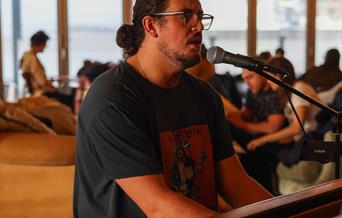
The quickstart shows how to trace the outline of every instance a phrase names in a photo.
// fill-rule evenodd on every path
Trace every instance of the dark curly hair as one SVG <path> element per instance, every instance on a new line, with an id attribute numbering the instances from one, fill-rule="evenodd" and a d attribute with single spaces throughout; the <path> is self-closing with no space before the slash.
<path id="1" fill-rule="evenodd" d="M 286 78 L 286 80 L 285 80 L 289 85 L 293 85 L 296 79 L 294 68 L 291 62 L 287 59 L 283 57 L 273 57 L 268 63 L 268 64 L 279 68 L 283 70 L 289 74 Z"/>
<path id="2" fill-rule="evenodd" d="M 31 42 L 31 46 L 37 46 L 43 44 L 44 44 L 49 40 L 49 36 L 43 31 L 40 31 L 36 32 L 36 33 L 32 35 L 30 40 Z"/>
<path id="3" fill-rule="evenodd" d="M 135 55 L 138 50 L 141 44 L 145 37 L 144 27 L 142 25 L 142 19 L 146 16 L 151 15 L 165 11 L 168 6 L 170 0 L 136 0 L 135 4 L 133 8 L 133 24 L 124 24 L 118 29 L 116 37 L 116 42 L 118 46 L 124 49 L 124 57 Z"/>

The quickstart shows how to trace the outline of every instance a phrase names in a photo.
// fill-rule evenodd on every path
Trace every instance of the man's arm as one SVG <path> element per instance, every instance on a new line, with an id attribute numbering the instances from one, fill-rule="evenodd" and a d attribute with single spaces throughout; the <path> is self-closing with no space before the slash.
<path id="1" fill-rule="evenodd" d="M 285 118 L 285 116 L 281 114 L 272 114 L 274 115 L 269 115 L 266 121 L 257 123 L 246 123 L 245 128 L 246 131 L 252 134 L 263 133 L 269 134 L 274 132 L 277 131 L 284 126 Z"/>
<path id="2" fill-rule="evenodd" d="M 255 150 L 256 148 L 268 143 L 286 141 L 293 140 L 294 136 L 300 134 L 301 132 L 301 127 L 295 115 L 293 115 L 292 118 L 292 123 L 288 126 L 282 129 L 271 134 L 268 134 L 260 137 L 251 141 L 248 145 L 248 150 Z M 295 108 L 299 118 L 300 118 L 301 122 L 304 123 L 306 119 L 309 108 L 306 106 L 299 106 Z"/>
<path id="3" fill-rule="evenodd" d="M 246 124 L 248 123 L 247 121 L 252 119 L 253 117 L 253 113 L 251 109 L 245 106 L 244 105 L 240 111 L 234 111 L 228 114 L 228 118 L 229 122 L 230 122 L 235 126 L 240 129 L 246 129 Z"/>
<path id="4" fill-rule="evenodd" d="M 267 199 L 272 197 L 272 195 L 246 173 L 236 155 L 230 157 L 221 161 L 217 165 L 218 177 L 219 187 L 220 193 L 228 203 L 229 203 L 235 208 L 241 207 L 246 205 Z"/>
<path id="5" fill-rule="evenodd" d="M 169 189 L 166 184 L 162 175 L 158 174 L 156 175 L 151 175 L 135 177 L 120 179 L 115 180 L 119 185 L 129 196 L 144 212 L 148 217 L 190 217 L 188 218 L 197 217 L 209 217 L 218 213 L 212 211 L 196 202 L 193 201 Z"/>

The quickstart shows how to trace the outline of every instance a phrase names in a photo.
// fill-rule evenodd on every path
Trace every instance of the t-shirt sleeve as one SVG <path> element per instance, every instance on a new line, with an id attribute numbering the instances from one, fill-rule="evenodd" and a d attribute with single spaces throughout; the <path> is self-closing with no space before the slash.
<path id="1" fill-rule="evenodd" d="M 129 177 L 156 174 L 162 172 L 160 164 L 157 158 L 155 149 L 145 127 L 146 123 L 144 124 L 143 118 L 139 113 L 138 108 L 128 108 L 119 103 L 115 103 L 99 112 L 92 121 L 86 135 L 90 154 L 94 159 L 96 164 L 103 170 L 105 175 L 113 179 L 125 178 Z"/>
<path id="2" fill-rule="evenodd" d="M 216 162 L 218 162 L 227 158 L 231 156 L 235 153 L 233 148 L 232 145 L 232 140 L 231 136 L 224 113 L 223 104 L 221 99 L 218 94 L 214 91 L 212 91 L 214 101 L 212 105 L 213 105 L 215 110 L 212 111 L 211 114 L 213 117 L 212 130 L 213 128 L 212 138 L 214 146 L 214 158 Z"/>
<path id="3" fill-rule="evenodd" d="M 246 100 L 244 106 L 249 108 L 249 109 L 253 110 L 254 106 L 255 102 L 254 104 L 254 99 L 253 95 L 249 89 L 246 95 Z"/>
<path id="4" fill-rule="evenodd" d="M 269 111 L 267 112 L 266 113 L 270 114 L 268 115 L 278 114 L 282 115 L 284 114 L 284 110 L 283 106 L 280 102 L 280 99 L 277 93 L 273 91 L 271 93 L 270 91 L 269 97 L 266 102 L 267 102 L 268 106 L 267 107 Z"/>

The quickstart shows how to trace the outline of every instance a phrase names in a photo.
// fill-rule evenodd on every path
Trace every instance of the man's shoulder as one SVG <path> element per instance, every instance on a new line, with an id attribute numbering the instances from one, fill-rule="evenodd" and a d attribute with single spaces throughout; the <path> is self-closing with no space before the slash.
<path id="1" fill-rule="evenodd" d="M 140 85 L 136 76 L 127 65 L 123 63 L 118 65 L 114 68 L 108 70 L 97 77 L 92 84 L 83 102 L 82 101 L 81 111 L 87 111 L 87 114 L 95 114 L 107 108 L 120 106 L 129 110 L 133 107 L 134 108 L 142 108 L 144 101 L 142 100 L 143 96 Z"/>
<path id="2" fill-rule="evenodd" d="M 134 80 L 130 73 L 129 68 L 128 70 L 124 63 L 123 63 L 121 64 L 120 64 L 115 67 L 109 69 L 97 77 L 92 84 L 90 89 L 89 92 L 103 97 L 106 96 L 117 96 L 118 94 L 122 94 L 122 90 L 126 87 L 130 85 L 132 85 L 132 80 Z"/>
<path id="3" fill-rule="evenodd" d="M 31 64 L 38 61 L 38 58 L 36 54 L 30 50 L 25 52 L 24 52 L 21 59 L 21 67 L 23 67 L 23 65 Z"/>

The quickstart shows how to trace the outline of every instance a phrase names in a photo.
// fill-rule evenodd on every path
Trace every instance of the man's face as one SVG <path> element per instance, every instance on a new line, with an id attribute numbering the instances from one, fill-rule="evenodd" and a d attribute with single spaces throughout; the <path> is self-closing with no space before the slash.
<path id="1" fill-rule="evenodd" d="M 45 50 L 46 46 L 46 42 L 44 43 L 43 43 L 37 46 L 38 53 L 39 52 L 43 52 Z"/>
<path id="2" fill-rule="evenodd" d="M 168 58 L 171 63 L 175 63 L 185 69 L 196 64 L 200 61 L 200 54 L 201 50 L 202 36 L 203 26 L 200 20 L 198 20 L 196 15 L 193 15 L 191 19 L 188 22 L 185 20 L 183 15 L 177 15 L 173 16 L 166 16 L 162 17 L 163 21 L 160 25 L 159 31 L 158 44 L 159 50 Z M 169 6 L 164 12 L 175 12 L 189 10 L 193 11 L 196 14 L 202 12 L 201 3 L 197 0 L 170 0 Z"/>
<path id="3" fill-rule="evenodd" d="M 242 77 L 244 81 L 248 86 L 250 90 L 253 94 L 256 94 L 264 90 L 267 84 L 266 79 L 251 71 L 244 69 L 242 73 Z"/>

